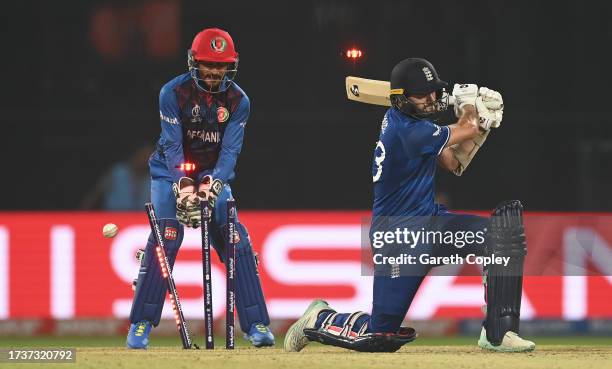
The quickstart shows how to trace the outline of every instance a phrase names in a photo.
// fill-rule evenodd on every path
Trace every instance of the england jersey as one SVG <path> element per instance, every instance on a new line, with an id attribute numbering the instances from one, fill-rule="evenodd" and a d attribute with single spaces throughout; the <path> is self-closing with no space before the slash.
<path id="1" fill-rule="evenodd" d="M 450 130 L 447 126 L 439 126 L 426 119 L 417 119 L 406 115 L 394 108 L 390 108 L 386 113 L 383 119 L 379 139 L 375 149 L 372 170 L 374 189 L 373 216 L 429 216 L 438 214 L 442 209 L 434 203 L 435 188 L 434 177 L 436 172 L 437 158 L 449 140 Z"/>

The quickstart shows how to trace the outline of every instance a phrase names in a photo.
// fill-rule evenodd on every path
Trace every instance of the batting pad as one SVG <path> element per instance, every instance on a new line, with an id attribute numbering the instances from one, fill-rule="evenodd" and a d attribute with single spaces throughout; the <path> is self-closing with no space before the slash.
<path id="1" fill-rule="evenodd" d="M 159 263 L 156 252 L 156 241 L 154 236 L 151 232 L 145 250 L 145 255 L 140 267 L 135 294 L 130 315 L 131 324 L 144 320 L 148 320 L 156 327 L 159 323 L 167 288 L 166 282 L 162 276 Z M 183 239 L 183 227 L 176 219 L 163 219 L 159 221 L 163 239 L 165 246 L 165 251 L 171 268 L 173 267 L 179 249 Z"/>
<path id="2" fill-rule="evenodd" d="M 242 224 L 238 223 L 237 228 L 240 234 L 240 241 L 236 248 L 236 304 L 241 328 L 243 332 L 248 332 L 252 324 L 257 323 L 261 323 L 268 326 L 270 321 L 260 280 L 255 259 L 246 229 Z"/>

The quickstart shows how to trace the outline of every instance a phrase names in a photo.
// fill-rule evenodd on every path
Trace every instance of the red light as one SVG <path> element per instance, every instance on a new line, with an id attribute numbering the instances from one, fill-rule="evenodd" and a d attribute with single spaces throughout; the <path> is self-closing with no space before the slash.
<path id="1" fill-rule="evenodd" d="M 355 59 L 360 58 L 361 58 L 363 54 L 361 50 L 354 48 L 347 50 L 346 54 L 347 58 Z"/>
<path id="2" fill-rule="evenodd" d="M 194 163 L 190 163 L 186 162 L 188 163 L 181 163 L 179 167 L 180 170 L 185 172 L 189 172 L 195 170 L 195 165 Z"/>

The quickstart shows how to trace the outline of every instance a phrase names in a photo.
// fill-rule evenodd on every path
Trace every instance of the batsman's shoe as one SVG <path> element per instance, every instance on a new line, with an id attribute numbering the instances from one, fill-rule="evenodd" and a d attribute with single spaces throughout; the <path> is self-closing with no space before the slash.
<path id="1" fill-rule="evenodd" d="M 244 334 L 244 338 L 252 343 L 253 346 L 257 347 L 274 346 L 275 344 L 275 339 L 271 331 L 268 327 L 260 323 L 256 323 L 251 325 L 249 332 Z"/>
<path id="2" fill-rule="evenodd" d="M 147 349 L 149 342 L 149 335 L 153 325 L 148 321 L 142 321 L 135 323 L 131 324 L 128 334 L 126 345 L 128 349 Z"/>
<path id="3" fill-rule="evenodd" d="M 289 329 L 285 337 L 284 344 L 285 351 L 292 352 L 299 352 L 310 342 L 304 333 L 304 329 L 308 328 L 313 329 L 315 326 L 319 313 L 324 310 L 331 310 L 331 309 L 327 302 L 321 299 L 315 299 L 308 307 L 300 319 L 293 324 Z"/>
<path id="4" fill-rule="evenodd" d="M 478 346 L 482 348 L 494 351 L 505 352 L 527 352 L 535 350 L 535 343 L 531 341 L 522 338 L 517 334 L 515 332 L 509 331 L 504 335 L 502 342 L 499 346 L 495 346 L 490 343 L 487 338 L 485 329 L 483 326 L 480 337 L 478 341 Z"/>

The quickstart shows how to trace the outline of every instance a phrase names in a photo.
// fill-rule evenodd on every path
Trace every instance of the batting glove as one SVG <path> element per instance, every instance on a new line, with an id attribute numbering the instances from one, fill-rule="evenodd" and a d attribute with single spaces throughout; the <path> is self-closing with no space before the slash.
<path id="1" fill-rule="evenodd" d="M 503 109 L 494 110 L 489 108 L 486 106 L 482 96 L 478 96 L 475 102 L 477 111 L 479 115 L 479 125 L 483 130 L 487 131 L 493 128 L 498 128 L 501 124 L 503 117 Z"/>
<path id="2" fill-rule="evenodd" d="M 489 110 L 503 110 L 504 107 L 502 95 L 499 92 L 485 87 L 481 87 L 478 92 L 478 96 L 482 97 L 483 101 Z"/>
<path id="3" fill-rule="evenodd" d="M 499 92 L 482 86 L 479 90 L 479 97 L 481 97 L 484 104 L 489 111 L 490 112 L 495 112 L 495 118 L 491 124 L 491 128 L 498 128 L 500 125 L 503 117 L 503 113 L 504 105 L 502 96 Z"/>
<path id="4" fill-rule="evenodd" d="M 455 111 L 455 115 L 458 119 L 462 114 L 462 110 L 465 105 L 475 105 L 475 101 L 478 95 L 478 86 L 475 84 L 455 84 L 453 89 L 452 94 L 455 100 L 454 111 Z"/>

